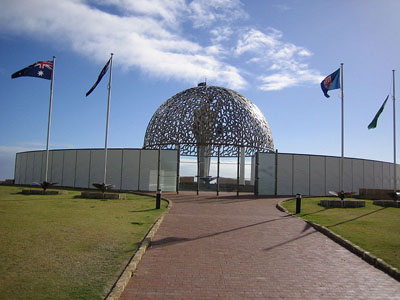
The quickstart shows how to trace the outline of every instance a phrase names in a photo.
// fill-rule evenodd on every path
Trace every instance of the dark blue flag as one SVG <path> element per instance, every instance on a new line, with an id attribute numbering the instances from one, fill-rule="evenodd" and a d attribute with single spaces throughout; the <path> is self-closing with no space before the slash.
<path id="1" fill-rule="evenodd" d="M 33 64 L 25 68 L 18 71 L 11 75 L 11 79 L 24 76 L 35 77 L 51 80 L 53 71 L 53 62 L 51 61 L 40 61 L 38 62 Z"/>
<path id="2" fill-rule="evenodd" d="M 97 86 L 101 80 L 108 70 L 109 65 L 111 60 L 111 57 L 109 60 L 103 68 L 99 75 L 97 80 L 91 88 L 86 94 L 87 97 Z"/>
<path id="3" fill-rule="evenodd" d="M 337 89 L 341 88 L 340 87 L 340 68 L 325 78 L 321 83 L 321 88 L 325 96 L 328 98 L 330 97 L 327 92 L 330 90 Z"/>

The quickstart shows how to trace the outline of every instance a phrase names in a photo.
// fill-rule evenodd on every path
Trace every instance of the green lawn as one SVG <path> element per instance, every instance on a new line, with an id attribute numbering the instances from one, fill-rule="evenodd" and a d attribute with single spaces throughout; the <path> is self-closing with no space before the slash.
<path id="1" fill-rule="evenodd" d="M 20 194 L 22 187 L 0 186 L 0 299 L 12 300 L 17 299 L 25 300 L 62 299 L 74 300 L 83 299 L 103 299 L 115 281 L 151 225 L 165 209 L 166 204 L 163 200 L 161 210 L 155 210 L 155 198 L 127 194 L 127 200 L 103 200 L 79 198 L 80 192 L 68 191 L 68 195 L 49 196 Z"/>
<path id="2" fill-rule="evenodd" d="M 367 251 L 384 260 L 391 265 L 400 269 L 400 208 L 384 208 L 379 206 L 373 205 L 372 201 L 366 200 L 366 208 L 333 208 L 327 209 L 318 205 L 319 201 L 325 198 L 302 198 L 302 211 L 297 216 L 324 226 Z M 294 214 L 295 210 L 295 200 L 291 200 L 282 204 L 284 207 Z"/>

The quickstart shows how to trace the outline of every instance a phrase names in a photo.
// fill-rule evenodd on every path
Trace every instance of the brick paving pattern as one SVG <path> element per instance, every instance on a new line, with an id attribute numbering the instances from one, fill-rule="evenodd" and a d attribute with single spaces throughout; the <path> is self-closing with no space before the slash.
<path id="1" fill-rule="evenodd" d="M 279 199 L 258 199 L 253 196 L 221 196 L 217 199 L 214 193 L 201 195 L 182 193 L 178 196 L 173 194 L 163 195 L 173 201 L 173 207 L 164 220 L 150 247 L 147 251 L 120 299 L 124 300 L 141 299 L 310 299 L 314 300 L 325 299 L 374 299 L 400 299 L 400 283 L 370 265 L 318 232 L 301 220 L 278 211 L 275 206 Z"/>

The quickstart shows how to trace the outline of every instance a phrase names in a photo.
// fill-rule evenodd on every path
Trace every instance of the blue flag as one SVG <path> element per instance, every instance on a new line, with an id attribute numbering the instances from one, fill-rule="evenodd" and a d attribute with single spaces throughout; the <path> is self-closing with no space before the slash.
<path id="1" fill-rule="evenodd" d="M 86 94 L 86 97 L 95 89 L 101 80 L 108 70 L 109 65 L 111 60 L 111 59 L 111 57 L 103 68 L 98 77 L 97 80 Z"/>
<path id="2" fill-rule="evenodd" d="M 330 90 L 337 89 L 341 88 L 340 87 L 340 68 L 325 78 L 321 83 L 321 88 L 325 96 L 328 98 L 330 97 L 327 92 Z"/>
<path id="3" fill-rule="evenodd" d="M 49 80 L 51 80 L 53 72 L 53 62 L 51 61 L 39 61 L 25 68 L 18 71 L 11 75 L 12 79 L 25 76 L 41 78 Z"/>

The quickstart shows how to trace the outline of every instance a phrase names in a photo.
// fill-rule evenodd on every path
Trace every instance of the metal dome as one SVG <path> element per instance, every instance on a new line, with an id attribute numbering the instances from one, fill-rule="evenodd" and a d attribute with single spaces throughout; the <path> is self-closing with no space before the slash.
<path id="1" fill-rule="evenodd" d="M 229 157 L 238 156 L 239 148 L 243 148 L 246 156 L 251 156 L 258 151 L 267 152 L 274 150 L 273 140 L 269 125 L 258 107 L 245 97 L 234 91 L 226 88 L 214 86 L 201 86 L 184 90 L 165 101 L 156 111 L 149 122 L 144 139 L 144 149 L 164 149 L 179 148 L 181 155 L 193 156 L 197 155 L 198 149 L 203 149 L 205 156 L 218 156 L 218 148 L 221 157 Z"/>

